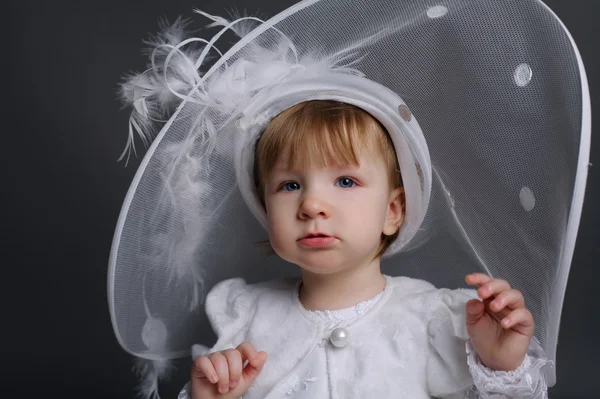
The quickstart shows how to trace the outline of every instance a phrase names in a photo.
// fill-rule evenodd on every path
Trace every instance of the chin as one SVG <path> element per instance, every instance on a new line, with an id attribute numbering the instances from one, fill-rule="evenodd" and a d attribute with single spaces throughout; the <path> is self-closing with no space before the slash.
<path id="1" fill-rule="evenodd" d="M 297 265 L 303 270 L 309 272 L 316 275 L 329 275 L 334 274 L 341 271 L 343 269 L 339 268 L 325 267 L 321 267 L 318 265 Z"/>
<path id="2" fill-rule="evenodd" d="M 349 263 L 347 259 L 341 259 L 337 256 L 328 256 L 328 254 L 316 252 L 308 256 L 303 256 L 294 262 L 296 264 L 302 269 L 315 274 L 320 274 L 324 275 L 329 274 L 333 274 L 343 270 L 349 266 Z"/>

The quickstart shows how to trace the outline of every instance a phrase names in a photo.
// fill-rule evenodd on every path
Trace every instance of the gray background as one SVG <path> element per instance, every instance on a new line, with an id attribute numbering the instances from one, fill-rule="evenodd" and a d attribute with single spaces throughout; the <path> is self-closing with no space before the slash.
<path id="1" fill-rule="evenodd" d="M 194 6 L 216 15 L 235 7 L 263 17 L 271 16 L 296 2 L 277 0 L 240 1 L 134 0 L 117 2 L 59 1 L 7 1 L 2 12 L 3 45 L 2 68 L 4 94 L 1 156 L 3 212 L 1 225 L 2 259 L 1 301 L 2 305 L 0 397 L 132 398 L 136 380 L 131 372 L 132 360 L 119 346 L 112 332 L 106 297 L 106 271 L 112 236 L 122 201 L 141 157 L 133 160 L 128 167 L 116 162 L 125 142 L 128 114 L 121 109 L 116 97 L 117 84 L 124 72 L 143 70 L 146 59 L 140 54 L 143 39 L 157 31 L 159 17 L 172 21 L 179 15 L 190 16 Z M 597 172 L 600 162 L 598 145 L 593 142 L 590 173 L 586 200 L 563 311 L 558 350 L 558 383 L 551 391 L 551 398 L 598 398 L 600 347 L 597 338 L 600 331 L 600 302 L 598 298 L 599 215 L 600 183 Z M 597 50 L 599 2 L 592 0 L 546 0 L 566 25 L 579 45 L 589 77 L 594 115 L 598 115 L 598 68 L 600 60 Z M 171 383 L 164 386 L 163 398 L 173 397 L 187 378 L 189 363 L 183 361 Z"/>

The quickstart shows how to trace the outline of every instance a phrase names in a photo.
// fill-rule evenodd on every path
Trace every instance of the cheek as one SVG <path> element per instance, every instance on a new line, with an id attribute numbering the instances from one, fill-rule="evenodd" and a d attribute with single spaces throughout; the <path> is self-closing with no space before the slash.
<path id="1" fill-rule="evenodd" d="M 276 250 L 285 242 L 285 238 L 290 235 L 290 223 L 288 215 L 289 214 L 285 202 L 271 200 L 266 203 L 267 220 L 269 237 L 271 242 L 272 247 Z"/>
<path id="2" fill-rule="evenodd" d="M 286 200 L 279 197 L 272 197 L 266 199 L 265 203 L 265 207 L 268 221 L 270 226 L 271 223 L 275 224 L 279 220 L 286 214 L 288 205 Z"/>
<path id="3" fill-rule="evenodd" d="M 290 228 L 289 224 L 282 221 L 269 221 L 268 226 L 268 234 L 270 245 L 274 252 L 282 258 L 289 261 L 287 254 L 290 253 L 293 235 L 292 229 Z"/>
<path id="4" fill-rule="evenodd" d="M 370 195 L 358 196 L 347 202 L 348 210 L 351 215 L 357 219 L 368 221 L 370 225 L 374 223 L 378 224 L 381 223 L 385 220 L 387 213 L 387 198 L 377 193 L 373 193 Z"/>
<path id="5" fill-rule="evenodd" d="M 387 198 L 383 198 L 377 194 L 355 204 L 356 206 L 350 213 L 350 220 L 352 220 L 352 227 L 348 226 L 356 233 L 365 244 L 378 243 L 384 230 L 387 213 Z"/>

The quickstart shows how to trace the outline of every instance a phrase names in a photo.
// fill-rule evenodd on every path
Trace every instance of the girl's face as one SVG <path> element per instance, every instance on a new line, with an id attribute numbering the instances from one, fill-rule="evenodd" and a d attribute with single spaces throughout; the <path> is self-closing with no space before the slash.
<path id="1" fill-rule="evenodd" d="M 373 261 L 381 242 L 381 233 L 393 234 L 399 226 L 403 216 L 399 190 L 390 191 L 388 176 L 384 161 L 363 153 L 359 159 L 359 166 L 330 167 L 286 168 L 287 162 L 280 158 L 265 185 L 265 201 L 271 246 L 280 257 L 312 273 L 329 274 L 369 264 Z"/>

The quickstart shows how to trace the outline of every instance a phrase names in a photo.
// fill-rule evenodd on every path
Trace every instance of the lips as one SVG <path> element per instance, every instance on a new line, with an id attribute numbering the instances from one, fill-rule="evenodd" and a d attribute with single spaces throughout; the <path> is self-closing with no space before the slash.
<path id="1" fill-rule="evenodd" d="M 302 239 L 308 238 L 325 237 L 329 237 L 329 235 L 322 233 L 316 232 L 318 233 L 310 233 L 305 235 Z"/>
<path id="2" fill-rule="evenodd" d="M 305 236 L 298 240 L 299 244 L 306 247 L 326 247 L 330 246 L 336 242 L 336 238 L 323 233 L 315 232 L 317 233 L 310 233 L 305 235 Z"/>

